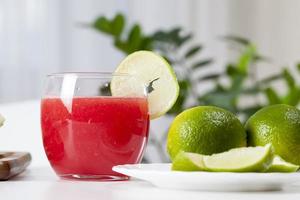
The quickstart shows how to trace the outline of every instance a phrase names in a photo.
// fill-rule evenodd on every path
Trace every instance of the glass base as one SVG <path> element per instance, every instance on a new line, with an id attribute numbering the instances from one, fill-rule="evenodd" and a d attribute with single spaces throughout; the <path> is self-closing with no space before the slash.
<path id="1" fill-rule="evenodd" d="M 129 180 L 129 178 L 128 176 L 124 176 L 106 175 L 90 175 L 72 174 L 63 174 L 65 175 L 60 175 L 59 174 L 60 178 L 67 180 L 77 180 L 94 181 L 122 181 Z"/>

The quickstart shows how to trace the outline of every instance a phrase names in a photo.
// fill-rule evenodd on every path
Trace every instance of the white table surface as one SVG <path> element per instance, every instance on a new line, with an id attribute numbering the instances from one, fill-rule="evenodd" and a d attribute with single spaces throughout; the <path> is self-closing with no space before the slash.
<path id="1" fill-rule="evenodd" d="M 25 102 L 5 104 L 0 105 L 0 113 L 5 116 L 6 120 L 5 124 L 0 130 L 0 150 L 5 151 L 9 150 L 18 151 L 28 151 L 32 154 L 33 160 L 31 165 L 23 174 L 8 181 L 0 182 L 0 200 L 62 200 L 60 199 L 85 200 L 93 199 L 102 200 L 115 200 L 117 199 L 124 200 L 128 199 L 133 200 L 161 199 L 166 200 L 170 199 L 173 200 L 191 200 L 195 199 L 200 200 L 212 200 L 216 199 L 220 200 L 251 199 L 264 200 L 273 199 L 271 200 L 283 199 L 290 200 L 295 199 L 300 200 L 300 185 L 287 188 L 281 191 L 265 192 L 215 192 L 193 191 L 170 190 L 157 188 L 146 182 L 136 180 L 117 182 L 98 182 L 76 181 L 70 181 L 60 180 L 54 173 L 49 165 L 43 150 L 42 144 L 41 133 L 39 122 L 40 118 L 39 104 L 39 100 Z"/>
<path id="2" fill-rule="evenodd" d="M 186 199 L 191 200 L 205 200 L 207 199 L 212 200 L 216 199 L 220 200 L 249 199 L 266 200 L 270 199 L 274 200 L 281 199 L 285 199 L 289 200 L 294 199 L 300 199 L 300 185 L 287 188 L 281 191 L 251 192 L 215 192 L 195 191 L 173 190 L 163 189 L 157 188 L 146 182 L 138 180 L 111 182 L 79 181 L 75 181 L 61 180 L 57 177 L 49 166 L 38 167 L 32 166 L 22 174 L 8 181 L 4 181 L 0 182 L 0 199 L 11 200 L 49 200 L 59 200 L 63 199 L 82 200 L 87 200 L 91 199 L 104 200 L 145 200 L 150 199 L 161 200 L 159 199 L 184 200 Z"/>

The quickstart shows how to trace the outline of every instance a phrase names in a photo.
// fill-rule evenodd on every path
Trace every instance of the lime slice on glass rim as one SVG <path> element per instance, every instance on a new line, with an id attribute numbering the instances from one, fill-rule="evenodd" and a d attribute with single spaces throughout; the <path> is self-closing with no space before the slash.
<path id="1" fill-rule="evenodd" d="M 175 158 L 172 164 L 172 170 L 185 171 L 200 171 L 223 172 L 263 172 L 267 170 L 270 166 L 272 162 L 273 156 L 273 152 L 270 144 L 264 146 L 235 148 L 225 152 L 216 154 L 208 155 L 204 155 L 193 153 L 179 153 Z"/>
<path id="2" fill-rule="evenodd" d="M 150 118 L 154 119 L 159 117 L 166 113 L 172 107 L 176 101 L 179 93 L 179 87 L 176 76 L 172 68 L 166 60 L 162 57 L 157 54 L 150 51 L 137 51 L 127 56 L 120 64 L 115 71 L 116 74 L 127 74 L 132 75 L 132 78 L 126 78 L 118 76 L 113 77 L 110 85 L 112 96 L 122 96 L 126 97 L 135 96 L 142 96 L 146 94 L 149 106 L 149 110 Z"/>

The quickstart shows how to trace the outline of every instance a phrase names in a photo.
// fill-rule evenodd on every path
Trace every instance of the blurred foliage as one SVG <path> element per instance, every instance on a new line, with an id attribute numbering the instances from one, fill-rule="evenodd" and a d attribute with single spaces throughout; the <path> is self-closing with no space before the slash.
<path id="1" fill-rule="evenodd" d="M 280 95 L 277 91 L 270 86 L 269 86 L 264 89 L 264 93 L 266 97 L 268 102 L 266 103 L 271 104 L 288 104 L 294 106 L 298 106 L 298 105 L 300 101 L 300 85 L 297 85 L 296 81 L 296 77 L 293 76 L 293 75 L 288 68 L 284 68 L 282 71 L 281 76 L 287 87 L 286 93 L 284 95 Z M 300 64 L 299 62 L 296 66 L 298 73 L 300 73 Z"/>
<path id="2" fill-rule="evenodd" d="M 267 84 L 275 79 L 266 79 L 261 82 L 257 82 L 252 86 L 246 86 L 246 81 L 251 78 L 251 71 L 258 62 L 269 60 L 267 58 L 259 54 L 254 44 L 250 41 L 244 38 L 239 37 L 235 36 L 226 36 L 222 38 L 227 42 L 236 46 L 239 51 L 237 58 L 235 62 L 231 62 L 226 65 L 224 73 L 220 74 L 219 78 L 225 78 L 228 82 L 228 84 L 224 84 L 220 81 L 216 81 L 215 87 L 214 88 L 198 98 L 200 104 L 215 105 L 226 109 L 236 114 L 241 115 L 246 119 L 247 118 L 263 106 L 258 101 L 256 104 L 246 107 L 241 108 L 239 105 L 239 99 L 243 96 L 248 96 L 256 97 L 262 91 L 263 83 Z M 281 76 L 276 75 L 279 79 Z"/>
<path id="3" fill-rule="evenodd" d="M 127 25 L 125 17 L 119 13 L 110 19 L 104 16 L 97 18 L 91 25 L 94 29 L 109 36 L 113 39 L 114 46 L 126 55 L 139 50 L 149 50 L 157 52 L 166 58 L 173 67 L 177 75 L 180 87 L 180 93 L 176 103 L 169 112 L 169 114 L 178 114 L 188 107 L 196 105 L 215 105 L 229 110 L 236 114 L 244 116 L 245 119 L 263 106 L 271 104 L 283 103 L 293 105 L 297 105 L 300 100 L 300 87 L 296 82 L 291 72 L 286 67 L 281 73 L 273 75 L 262 80 L 256 81 L 253 77 L 253 71 L 258 62 L 267 62 L 270 60 L 258 52 L 255 45 L 250 41 L 244 38 L 231 35 L 222 38 L 228 43 L 236 47 L 238 55 L 235 61 L 227 64 L 222 72 L 212 72 L 208 74 L 198 73 L 205 68 L 207 69 L 214 59 L 210 58 L 202 58 L 203 45 L 193 43 L 193 35 L 189 33 L 185 33 L 180 27 L 176 27 L 170 30 L 159 30 L 153 33 L 149 34 L 144 33 L 140 24 Z M 244 96 L 257 98 L 260 95 L 266 96 L 266 102 L 255 101 L 255 104 L 247 107 L 239 107 L 239 99 Z M 285 80 L 287 87 L 287 93 L 282 96 L 269 84 L 278 80 Z M 198 86 L 206 82 L 212 82 L 214 86 L 203 93 L 199 93 Z M 252 80 L 252 85 L 248 86 L 246 83 Z M 297 68 L 300 73 L 300 64 L 298 64 Z"/>

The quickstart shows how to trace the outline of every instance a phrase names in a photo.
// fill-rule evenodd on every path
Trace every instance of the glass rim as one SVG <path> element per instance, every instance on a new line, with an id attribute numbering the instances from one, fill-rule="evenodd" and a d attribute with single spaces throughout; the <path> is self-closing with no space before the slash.
<path id="1" fill-rule="evenodd" d="M 116 76 L 125 77 L 133 77 L 133 75 L 128 73 L 110 72 L 57 72 L 59 73 L 55 73 L 47 74 L 46 77 L 52 78 L 50 77 L 62 78 L 66 76 L 75 76 L 79 78 L 107 78 Z"/>

